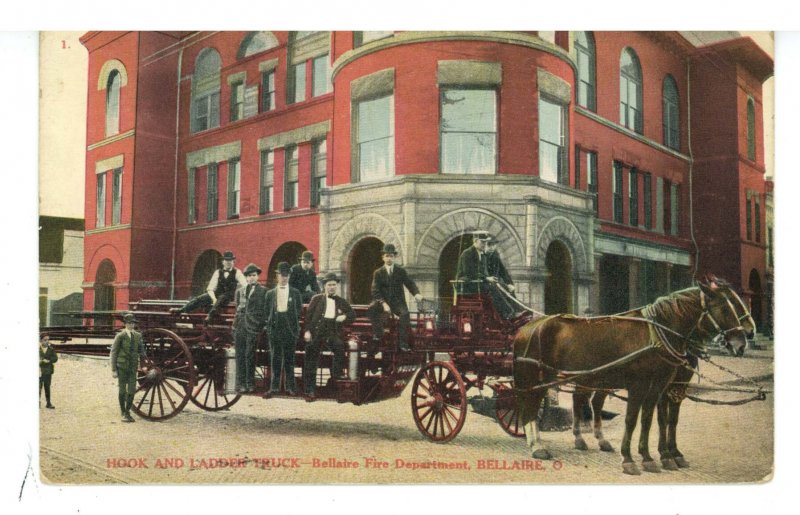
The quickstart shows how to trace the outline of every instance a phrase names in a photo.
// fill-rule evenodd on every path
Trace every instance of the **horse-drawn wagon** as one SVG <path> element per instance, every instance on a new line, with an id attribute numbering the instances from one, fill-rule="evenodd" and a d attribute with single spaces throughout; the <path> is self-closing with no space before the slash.
<path id="1" fill-rule="evenodd" d="M 451 440 L 462 430 L 467 414 L 467 391 L 473 388 L 483 391 L 486 387 L 494 393 L 497 419 L 504 430 L 513 435 L 522 436 L 522 429 L 517 420 L 514 395 L 511 387 L 512 363 L 511 344 L 518 329 L 531 318 L 524 314 L 512 320 L 503 320 L 494 308 L 491 299 L 484 294 L 456 295 L 456 302 L 440 308 L 437 302 L 424 300 L 412 317 L 411 351 L 398 351 L 396 320 L 389 322 L 384 338 L 377 342 L 372 339 L 372 326 L 366 315 L 367 306 L 353 306 L 357 316 L 346 332 L 346 379 L 334 378 L 330 375 L 332 355 L 322 353 L 316 378 L 316 399 L 361 405 L 398 397 L 411 382 L 411 412 L 419 431 L 430 440 L 441 443 Z M 152 421 L 166 420 L 180 413 L 189 402 L 206 411 L 229 410 L 244 394 L 269 398 L 270 370 L 269 347 L 265 332 L 260 336 L 256 351 L 256 389 L 251 393 L 236 392 L 233 381 L 235 361 L 232 328 L 233 315 L 232 304 L 210 322 L 206 322 L 204 313 L 174 313 L 180 301 L 142 300 L 129 303 L 129 311 L 134 313 L 144 337 L 146 352 L 138 373 L 138 386 L 132 408 L 139 416 Z M 121 318 L 124 312 L 83 312 L 74 314 L 90 322 L 80 327 L 45 327 L 60 353 L 109 355 L 110 343 L 117 331 L 113 321 Z M 305 342 L 301 337 L 297 342 L 295 377 L 301 384 Z M 86 343 L 75 343 L 76 339 L 84 339 Z"/>

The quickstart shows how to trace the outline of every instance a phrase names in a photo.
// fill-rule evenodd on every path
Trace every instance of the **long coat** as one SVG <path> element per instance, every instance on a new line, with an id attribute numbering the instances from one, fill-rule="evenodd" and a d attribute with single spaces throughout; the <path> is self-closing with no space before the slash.
<path id="1" fill-rule="evenodd" d="M 258 333 L 266 326 L 266 298 L 267 288 L 257 283 L 253 287 L 251 294 L 247 297 L 247 286 L 238 288 L 234 298 L 236 305 L 236 311 L 233 323 L 234 330 L 244 330 L 250 333 Z"/>
<path id="2" fill-rule="evenodd" d="M 374 301 L 387 303 L 394 312 L 401 308 L 408 309 L 403 288 L 404 285 L 412 295 L 417 295 L 419 290 L 416 284 L 409 276 L 405 269 L 397 265 L 393 265 L 393 271 L 390 277 L 385 265 L 374 271 L 372 285 L 372 296 Z"/>
<path id="3" fill-rule="evenodd" d="M 457 269 L 456 279 L 466 281 L 481 281 L 486 280 L 488 260 L 485 252 L 483 255 L 483 261 L 481 260 L 478 249 L 473 246 L 462 252 L 459 258 Z M 462 293 L 477 293 L 480 285 L 473 283 L 462 284 Z"/>
<path id="4" fill-rule="evenodd" d="M 322 324 L 327 306 L 326 303 L 327 294 L 318 294 L 312 298 L 307 309 L 306 316 L 306 322 L 305 329 L 311 332 L 312 340 L 316 338 L 322 328 Z M 343 325 L 352 323 L 355 318 L 355 313 L 350 304 L 344 299 L 338 295 L 334 297 L 336 309 L 336 316 L 345 315 L 345 320 L 341 325 L 337 325 L 337 329 L 341 328 Z"/>
<path id="5" fill-rule="evenodd" d="M 52 375 L 54 371 L 54 367 L 53 364 L 58 361 L 58 355 L 52 346 L 48 345 L 44 351 L 42 349 L 40 344 L 39 348 L 40 368 L 40 375 Z"/>
<path id="6" fill-rule="evenodd" d="M 312 267 L 305 271 L 300 264 L 292 265 L 289 282 L 289 286 L 296 288 L 301 294 L 304 300 L 309 300 L 316 294 L 320 293 L 320 288 L 316 274 Z"/>
<path id="7" fill-rule="evenodd" d="M 497 251 L 493 253 L 489 254 L 488 253 L 487 266 L 488 275 L 496 277 L 501 280 L 502 283 L 506 285 L 513 284 L 513 281 Z"/>
<path id="8" fill-rule="evenodd" d="M 287 305 L 287 315 L 289 324 L 289 328 L 294 338 L 298 337 L 300 329 L 300 314 L 302 307 L 302 297 L 297 289 L 287 286 L 289 289 L 289 295 Z M 271 341 L 273 340 L 272 333 L 278 329 L 276 315 L 278 312 L 277 300 L 278 286 L 267 291 L 265 297 L 266 319 L 266 326 L 268 335 Z"/>
<path id="9" fill-rule="evenodd" d="M 131 336 L 128 336 L 127 331 L 123 329 L 116 335 L 111 349 L 110 360 L 111 367 L 113 372 L 117 372 L 121 369 L 134 372 L 138 369 L 139 362 L 139 358 L 145 356 L 145 350 L 142 333 L 135 331 L 131 331 Z"/>

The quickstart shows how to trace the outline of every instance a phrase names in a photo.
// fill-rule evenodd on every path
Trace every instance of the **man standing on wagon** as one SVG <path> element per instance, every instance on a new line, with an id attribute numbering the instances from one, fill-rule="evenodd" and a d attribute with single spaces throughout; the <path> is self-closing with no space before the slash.
<path id="1" fill-rule="evenodd" d="M 111 348 L 110 361 L 113 377 L 118 379 L 118 398 L 123 422 L 135 422 L 130 413 L 137 386 L 137 375 L 140 357 L 145 357 L 145 349 L 142 334 L 135 330 L 136 319 L 132 313 L 126 313 L 123 318 L 124 324 L 124 329 L 117 333 Z"/>
<path id="2" fill-rule="evenodd" d="M 312 252 L 308 251 L 303 251 L 300 263 L 292 266 L 289 282 L 290 286 L 298 290 L 301 294 L 304 304 L 308 304 L 313 296 L 320 293 L 320 287 L 313 267 L 314 257 Z"/>
<path id="3" fill-rule="evenodd" d="M 305 345 L 305 361 L 303 373 L 303 382 L 306 399 L 310 401 L 315 400 L 315 391 L 320 345 L 325 342 L 334 355 L 331 370 L 331 377 L 335 379 L 342 379 L 345 359 L 345 348 L 342 336 L 342 331 L 344 324 L 350 324 L 355 318 L 355 312 L 347 301 L 337 294 L 339 280 L 335 273 L 327 273 L 323 280 L 325 293 L 314 296 L 309 304 L 306 315 L 306 330 L 304 334 Z"/>
<path id="4" fill-rule="evenodd" d="M 385 244 L 382 250 L 384 265 L 373 273 L 372 292 L 373 301 L 367 312 L 373 327 L 373 341 L 380 342 L 384 332 L 384 316 L 393 314 L 399 317 L 399 323 L 398 346 L 401 351 L 409 351 L 408 338 L 410 330 L 410 316 L 403 289 L 404 285 L 419 303 L 423 298 L 416 284 L 409 276 L 404 268 L 394 263 L 397 253 L 395 246 L 391 244 Z"/>
<path id="5" fill-rule="evenodd" d="M 300 315 L 302 307 L 302 299 L 299 291 L 289 285 L 290 267 L 287 262 L 280 262 L 276 271 L 278 285 L 266 293 L 266 326 L 270 348 L 270 364 L 271 378 L 268 396 L 280 393 L 281 375 L 285 375 L 284 384 L 286 393 L 290 395 L 297 395 L 294 371 L 295 351 L 300 329 Z"/>
<path id="6" fill-rule="evenodd" d="M 257 341 L 265 325 L 266 313 L 266 288 L 258 283 L 258 277 L 262 270 L 251 262 L 244 270 L 247 286 L 238 288 L 235 295 L 236 311 L 233 323 L 236 357 L 236 390 L 240 392 L 252 392 L 255 387 L 255 355 Z"/>
<path id="7" fill-rule="evenodd" d="M 211 306 L 205 321 L 210 321 L 220 309 L 233 300 L 236 290 L 240 287 L 245 287 L 247 283 L 244 276 L 240 270 L 234 267 L 235 255 L 230 251 L 226 251 L 222 258 L 222 264 L 212 275 L 205 293 L 192 299 L 181 308 L 172 308 L 170 312 L 185 313 L 192 312 L 198 308 Z"/>
<path id="8" fill-rule="evenodd" d="M 499 241 L 494 235 L 490 235 L 486 243 L 487 267 L 487 279 L 492 282 L 494 287 L 489 290 L 493 301 L 499 312 L 504 319 L 510 319 L 515 315 L 515 311 L 512 301 L 502 292 L 497 289 L 498 285 L 506 289 L 512 296 L 515 289 L 513 281 L 500 256 L 497 250 Z"/>

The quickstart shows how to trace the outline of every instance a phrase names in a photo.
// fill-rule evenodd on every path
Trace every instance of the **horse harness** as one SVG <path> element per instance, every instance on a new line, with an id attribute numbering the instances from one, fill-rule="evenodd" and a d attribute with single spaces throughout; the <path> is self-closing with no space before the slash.
<path id="1" fill-rule="evenodd" d="M 651 305 L 646 306 L 640 310 L 644 316 L 640 317 L 614 315 L 601 318 L 609 318 L 617 320 L 629 320 L 648 324 L 651 335 L 650 344 L 611 362 L 592 369 L 579 371 L 569 371 L 559 370 L 547 364 L 542 360 L 541 337 L 542 324 L 536 328 L 538 332 L 537 337 L 539 359 L 522 356 L 515 357 L 515 361 L 532 363 L 539 367 L 539 381 L 543 380 L 543 374 L 545 369 L 556 375 L 557 379 L 548 383 L 541 384 L 524 389 L 514 388 L 519 391 L 533 391 L 572 382 L 579 377 L 599 373 L 629 363 L 648 351 L 662 349 L 666 350 L 667 356 L 659 352 L 658 357 L 673 366 L 681 366 L 699 374 L 694 368 L 689 365 L 686 352 L 679 351 L 670 343 L 666 333 L 669 333 L 689 343 L 689 347 L 702 348 L 702 342 L 698 342 L 691 337 L 698 330 L 707 332 L 700 326 L 706 318 L 710 321 L 718 336 L 721 335 L 725 343 L 728 343 L 727 336 L 729 332 L 745 330 L 741 323 L 743 319 L 749 319 L 755 328 L 752 318 L 740 299 L 736 296 L 745 314 L 739 317 L 734 307 L 727 295 L 724 296 L 739 325 L 731 329 L 723 330 L 708 308 L 704 292 L 700 289 L 700 301 L 702 312 L 689 334 L 685 336 L 655 320 L 655 314 Z M 529 339 L 525 354 L 530 350 L 531 339 Z M 686 395 L 685 391 L 681 393 L 675 392 L 682 398 Z M 559 315 L 550 315 L 551 319 Z"/>

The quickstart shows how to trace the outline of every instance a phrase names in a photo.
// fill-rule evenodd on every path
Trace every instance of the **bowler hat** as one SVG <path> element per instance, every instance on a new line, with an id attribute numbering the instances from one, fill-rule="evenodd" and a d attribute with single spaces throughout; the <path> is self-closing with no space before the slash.
<path id="1" fill-rule="evenodd" d="M 136 321 L 135 316 L 131 313 L 128 313 L 124 314 L 123 319 L 124 323 L 136 323 Z"/>
<path id="2" fill-rule="evenodd" d="M 289 264 L 286 262 L 280 262 L 277 267 L 276 270 L 280 275 L 288 276 L 291 272 L 291 268 Z"/>
<path id="3" fill-rule="evenodd" d="M 244 275 L 248 275 L 253 273 L 260 274 L 262 271 L 258 266 L 253 263 L 249 263 L 243 272 Z"/>
<path id="4" fill-rule="evenodd" d="M 311 262 L 315 261 L 313 253 L 310 251 L 304 251 L 301 256 L 301 260 L 306 261 L 311 261 Z"/>
<path id="5" fill-rule="evenodd" d="M 222 257 L 223 260 L 235 260 L 235 258 L 234 254 L 230 251 L 225 251 L 225 252 Z"/>
<path id="6" fill-rule="evenodd" d="M 337 275 L 333 272 L 329 272 L 323 277 L 322 282 L 324 284 L 333 281 L 337 283 L 341 282 L 340 281 Z"/>
<path id="7" fill-rule="evenodd" d="M 397 251 L 395 245 L 394 245 L 390 243 L 384 245 L 381 253 L 384 254 L 389 254 L 396 255 Z"/>
<path id="8" fill-rule="evenodd" d="M 499 243 L 499 240 L 493 235 L 489 235 L 487 242 L 489 244 L 495 244 Z"/>

